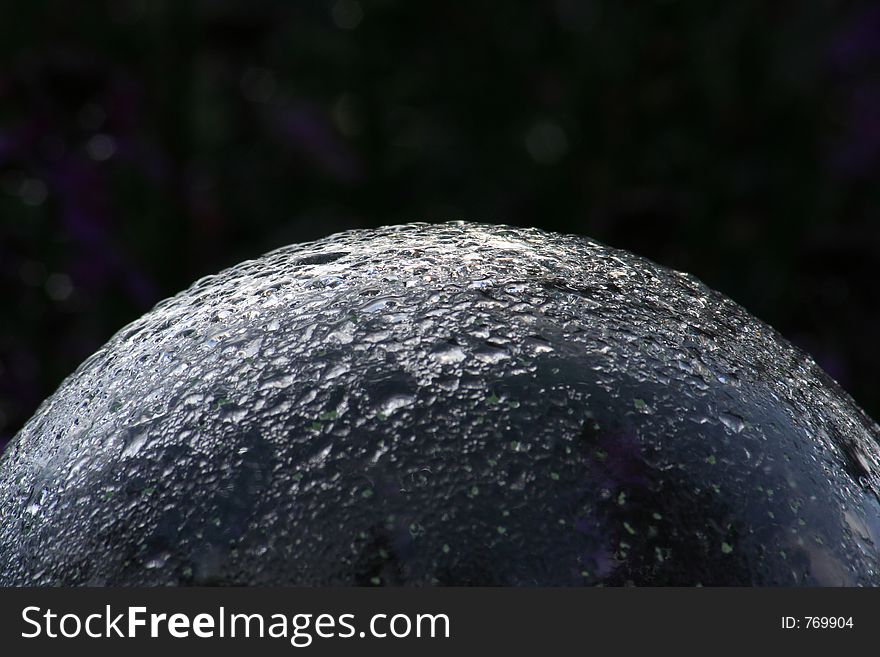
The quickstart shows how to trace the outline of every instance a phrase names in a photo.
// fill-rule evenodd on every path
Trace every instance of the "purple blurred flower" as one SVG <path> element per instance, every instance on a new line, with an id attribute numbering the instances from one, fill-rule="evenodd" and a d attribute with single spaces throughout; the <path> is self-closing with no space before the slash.
<path id="1" fill-rule="evenodd" d="M 832 70 L 839 81 L 844 99 L 842 108 L 843 134 L 833 145 L 830 159 L 832 167 L 838 174 L 847 177 L 863 177 L 872 173 L 880 162 L 880 76 L 880 66 L 880 6 L 872 6 L 852 17 L 832 40 L 829 55 Z"/>
<path id="2" fill-rule="evenodd" d="M 335 179 L 348 183 L 356 182 L 362 175 L 361 163 L 355 153 L 337 133 L 328 117 L 314 106 L 301 102 L 294 105 L 276 107 L 270 118 L 278 131 L 288 145 Z"/>

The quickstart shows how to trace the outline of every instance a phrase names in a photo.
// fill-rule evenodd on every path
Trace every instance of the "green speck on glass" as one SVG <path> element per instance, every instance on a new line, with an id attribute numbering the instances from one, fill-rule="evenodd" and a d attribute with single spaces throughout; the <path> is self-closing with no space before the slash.
<path id="1" fill-rule="evenodd" d="M 309 428 L 314 431 L 320 431 L 322 427 L 321 423 L 316 421 L 311 424 Z"/>
<path id="2" fill-rule="evenodd" d="M 368 498 L 372 497 L 373 493 L 373 489 L 366 489 L 362 491 L 361 496 L 364 498 Z"/>
<path id="3" fill-rule="evenodd" d="M 449 545 L 448 544 L 445 544 L 442 546 L 442 550 L 444 554 L 448 554 L 449 553 L 451 549 Z"/>
<path id="4" fill-rule="evenodd" d="M 654 512 L 653 514 L 652 512 L 652 517 L 656 520 L 662 520 L 662 515 L 656 512 Z"/>
<path id="5" fill-rule="evenodd" d="M 560 479 L 560 475 L 559 474 L 555 472 L 551 472 L 550 474 L 550 478 L 555 481 L 557 481 Z"/>
<path id="6" fill-rule="evenodd" d="M 489 404 L 496 404 L 500 401 L 499 397 L 494 394 L 493 394 L 488 397 L 487 397 L 485 401 Z"/>
<path id="7" fill-rule="evenodd" d="M 468 494 L 469 497 L 474 497 L 478 495 L 479 493 L 479 488 L 476 486 L 472 486 L 469 491 Z"/>
<path id="8" fill-rule="evenodd" d="M 332 410 L 330 411 L 325 411 L 319 415 L 319 419 L 324 421 L 328 420 L 332 420 L 338 417 L 338 411 Z"/>
<path id="9" fill-rule="evenodd" d="M 377 586 L 381 585 L 381 578 L 376 576 L 373 576 L 370 581 L 373 585 Z"/>
<path id="10" fill-rule="evenodd" d="M 636 398 L 635 400 L 634 398 L 634 404 L 635 408 L 639 411 L 643 411 L 647 406 L 646 402 L 642 399 Z"/>
<path id="11" fill-rule="evenodd" d="M 721 547 L 721 551 L 725 554 L 729 554 L 733 552 L 733 547 L 729 544 L 726 542 L 722 542 Z"/>
<path id="12" fill-rule="evenodd" d="M 625 492 L 621 492 L 618 496 L 617 501 L 620 506 L 624 505 L 626 501 L 626 496 Z"/>
<path id="13" fill-rule="evenodd" d="M 155 488 L 153 487 L 148 487 L 143 490 L 143 494 L 149 495 L 153 494 L 155 492 Z"/>
<path id="14" fill-rule="evenodd" d="M 635 535 L 636 531 L 628 522 L 624 522 L 623 525 L 626 531 L 631 535 Z"/>
<path id="15" fill-rule="evenodd" d="M 594 452 L 595 458 L 599 461 L 604 461 L 607 457 L 607 453 L 605 450 L 601 449 L 596 449 Z"/>
<path id="16" fill-rule="evenodd" d="M 503 535 L 507 533 L 507 531 L 506 527 L 500 526 L 498 526 L 497 529 L 498 534 Z"/>
<path id="17" fill-rule="evenodd" d="M 707 463 L 711 465 L 715 465 L 716 463 L 716 458 L 714 455 L 710 455 L 705 459 Z"/>

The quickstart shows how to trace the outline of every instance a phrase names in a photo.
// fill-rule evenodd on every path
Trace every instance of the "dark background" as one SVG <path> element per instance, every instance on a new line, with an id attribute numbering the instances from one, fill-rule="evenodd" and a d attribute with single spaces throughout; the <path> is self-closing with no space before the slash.
<path id="1" fill-rule="evenodd" d="M 874 345 L 880 325 L 876 271 L 880 254 L 880 6 L 871 2 L 800 0 L 675 1 L 413 2 L 386 0 L 204 2 L 121 0 L 110 2 L 2 2 L 0 11 L 0 446 L 7 441 L 68 373 L 123 325 L 200 276 L 285 244 L 348 229 L 417 220 L 473 219 L 585 234 L 693 274 L 732 297 L 811 353 L 875 417 L 880 416 L 880 351 Z"/>

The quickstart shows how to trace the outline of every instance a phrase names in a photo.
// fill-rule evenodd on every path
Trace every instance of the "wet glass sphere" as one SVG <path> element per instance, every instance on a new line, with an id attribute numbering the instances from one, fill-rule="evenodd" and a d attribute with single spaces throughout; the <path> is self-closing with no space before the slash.
<path id="1" fill-rule="evenodd" d="M 289 246 L 197 282 L 123 329 L 72 374 L 25 425 L 0 461 L 0 585 L 500 585 L 504 586 L 659 585 L 880 585 L 880 453 L 877 427 L 811 359 L 734 303 L 692 277 L 584 238 L 502 226 L 451 223 L 415 224 L 343 233 L 311 243 Z"/>

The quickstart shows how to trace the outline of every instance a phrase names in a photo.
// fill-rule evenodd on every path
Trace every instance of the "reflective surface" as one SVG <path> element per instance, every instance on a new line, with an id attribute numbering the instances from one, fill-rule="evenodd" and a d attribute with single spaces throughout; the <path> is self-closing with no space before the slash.
<path id="1" fill-rule="evenodd" d="M 342 234 L 309 244 L 288 247 L 202 280 L 124 329 L 73 374 L 24 427 L 0 466 L 0 584 L 215 584 L 736 585 L 851 585 L 880 583 L 880 454 L 877 426 L 808 358 L 738 306 L 690 277 L 582 238 L 494 226 L 456 223 L 439 226 L 413 225 Z"/>

